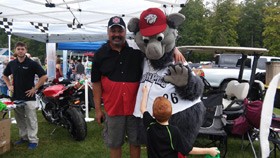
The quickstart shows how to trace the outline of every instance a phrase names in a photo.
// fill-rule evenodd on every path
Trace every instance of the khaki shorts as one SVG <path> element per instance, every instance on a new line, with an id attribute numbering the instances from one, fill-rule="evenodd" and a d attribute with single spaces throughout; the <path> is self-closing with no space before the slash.
<path id="1" fill-rule="evenodd" d="M 112 117 L 106 114 L 105 125 L 104 129 L 103 130 L 103 138 L 105 147 L 112 148 L 117 148 L 122 147 L 125 141 L 125 136 L 129 137 L 128 138 L 128 142 L 133 145 L 137 146 L 141 144 L 140 140 L 138 136 L 139 135 L 138 131 L 138 127 L 139 119 L 132 115 L 126 116 L 114 116 Z"/>

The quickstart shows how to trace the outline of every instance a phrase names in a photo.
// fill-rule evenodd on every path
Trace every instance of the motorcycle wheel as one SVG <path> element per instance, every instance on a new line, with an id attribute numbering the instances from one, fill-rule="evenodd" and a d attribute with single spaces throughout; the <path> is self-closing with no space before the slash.
<path id="1" fill-rule="evenodd" d="M 45 108 L 46 109 L 42 109 L 42 114 L 43 116 L 48 122 L 53 123 L 51 118 L 53 118 L 52 107 L 53 106 L 55 106 L 51 104 L 53 103 L 48 103 Z"/>
<path id="2" fill-rule="evenodd" d="M 75 139 L 76 141 L 80 141 L 84 140 L 87 135 L 87 127 L 83 114 L 80 112 L 75 108 L 70 108 L 66 110 L 66 115 L 68 122 L 68 124 L 67 129 L 71 137 Z"/>

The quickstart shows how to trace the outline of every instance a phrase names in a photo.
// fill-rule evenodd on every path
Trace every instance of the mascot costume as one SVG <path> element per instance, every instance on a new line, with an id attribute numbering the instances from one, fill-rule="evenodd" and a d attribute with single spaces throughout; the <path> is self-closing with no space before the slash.
<path id="1" fill-rule="evenodd" d="M 172 103 L 172 115 L 169 121 L 170 124 L 178 126 L 181 131 L 184 135 L 186 142 L 192 145 L 196 139 L 199 129 L 202 124 L 205 111 L 204 106 L 200 99 L 204 89 L 204 85 L 200 78 L 194 75 L 190 68 L 186 65 L 179 64 L 175 65 L 172 60 L 174 54 L 175 42 L 178 36 L 176 28 L 183 22 L 185 18 L 182 14 L 174 13 L 167 16 L 159 9 L 155 8 L 150 8 L 141 13 L 140 19 L 136 18 L 131 19 L 128 24 L 128 30 L 135 33 L 135 41 L 140 49 L 145 54 L 146 58 L 144 59 L 143 72 L 137 96 L 134 114 L 137 117 L 143 117 L 140 111 L 140 107 L 142 96 L 142 87 L 147 84 L 148 90 L 147 110 L 152 114 L 152 107 L 154 99 L 159 96 L 164 96 Z"/>

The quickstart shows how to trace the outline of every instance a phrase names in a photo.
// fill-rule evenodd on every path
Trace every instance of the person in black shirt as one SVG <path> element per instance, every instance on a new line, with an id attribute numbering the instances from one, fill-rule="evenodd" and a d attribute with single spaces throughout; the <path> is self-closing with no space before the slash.
<path id="1" fill-rule="evenodd" d="M 22 107 L 17 107 L 15 110 L 15 118 L 17 122 L 17 125 L 19 129 L 19 136 L 22 139 L 14 143 L 17 144 L 23 143 L 25 142 L 29 142 L 28 149 L 34 149 L 38 144 L 39 139 L 37 138 L 38 126 L 36 112 L 35 98 L 35 94 L 38 88 L 43 85 L 45 80 L 48 78 L 45 72 L 41 66 L 36 62 L 30 59 L 26 55 L 27 51 L 27 47 L 25 43 L 21 42 L 17 42 L 15 46 L 15 52 L 17 55 L 16 59 L 8 63 L 7 67 L 4 71 L 3 76 L 4 80 L 7 85 L 10 92 L 13 93 L 12 100 L 25 100 L 26 105 Z M 37 73 L 39 80 L 34 86 L 34 79 Z M 12 85 L 8 76 L 13 75 L 13 83 Z"/>
<path id="2" fill-rule="evenodd" d="M 127 139 L 129 143 L 130 153 L 130 157 L 136 158 L 140 157 L 140 149 L 141 139 L 140 141 L 138 126 L 140 120 L 133 115 L 138 88 L 142 73 L 142 67 L 144 55 L 140 50 L 137 50 L 129 46 L 126 40 L 126 26 L 122 18 L 114 15 L 108 22 L 107 34 L 109 40 L 99 49 L 95 53 L 92 66 L 91 78 L 93 89 L 93 93 L 95 105 L 95 117 L 98 123 L 101 125 L 101 120 L 105 120 L 105 126 L 103 132 L 104 145 L 110 149 L 111 157 L 115 157 L 120 158 L 122 154 L 122 146 L 125 141 L 125 135 L 128 135 Z M 179 51 L 177 48 L 174 54 L 175 60 L 184 62 L 184 59 L 179 57 L 183 57 Z M 101 97 L 103 100 L 105 114 L 101 108 Z"/>
<path id="3" fill-rule="evenodd" d="M 171 104 L 167 98 L 163 97 L 157 97 L 153 104 L 153 115 L 155 119 L 151 116 L 149 112 L 147 112 L 147 97 L 148 89 L 146 85 L 142 88 L 143 96 L 140 109 L 143 115 L 143 122 L 145 127 L 147 131 L 147 139 L 148 145 L 147 143 L 148 158 L 178 158 L 178 152 L 185 156 L 189 154 L 196 154 L 203 155 L 209 154 L 213 157 L 220 153 L 216 147 L 206 148 L 200 148 L 194 147 L 193 148 L 191 144 L 187 144 L 182 135 L 178 127 L 171 125 L 169 125 L 168 121 L 172 113 L 172 108 Z"/>
<path id="4" fill-rule="evenodd" d="M 83 64 L 81 63 L 81 59 L 78 59 L 78 63 L 75 68 L 74 72 L 78 80 L 79 79 L 83 77 L 80 75 L 85 75 L 85 68 Z"/>

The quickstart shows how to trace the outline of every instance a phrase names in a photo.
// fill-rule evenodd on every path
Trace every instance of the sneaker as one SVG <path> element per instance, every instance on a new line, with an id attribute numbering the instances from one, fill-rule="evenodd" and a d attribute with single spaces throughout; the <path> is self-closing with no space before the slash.
<path id="1" fill-rule="evenodd" d="M 15 145 L 28 142 L 29 141 L 21 139 L 19 140 L 14 143 Z"/>
<path id="2" fill-rule="evenodd" d="M 30 143 L 28 147 L 28 149 L 32 149 L 36 148 L 38 144 L 36 143 Z"/>

